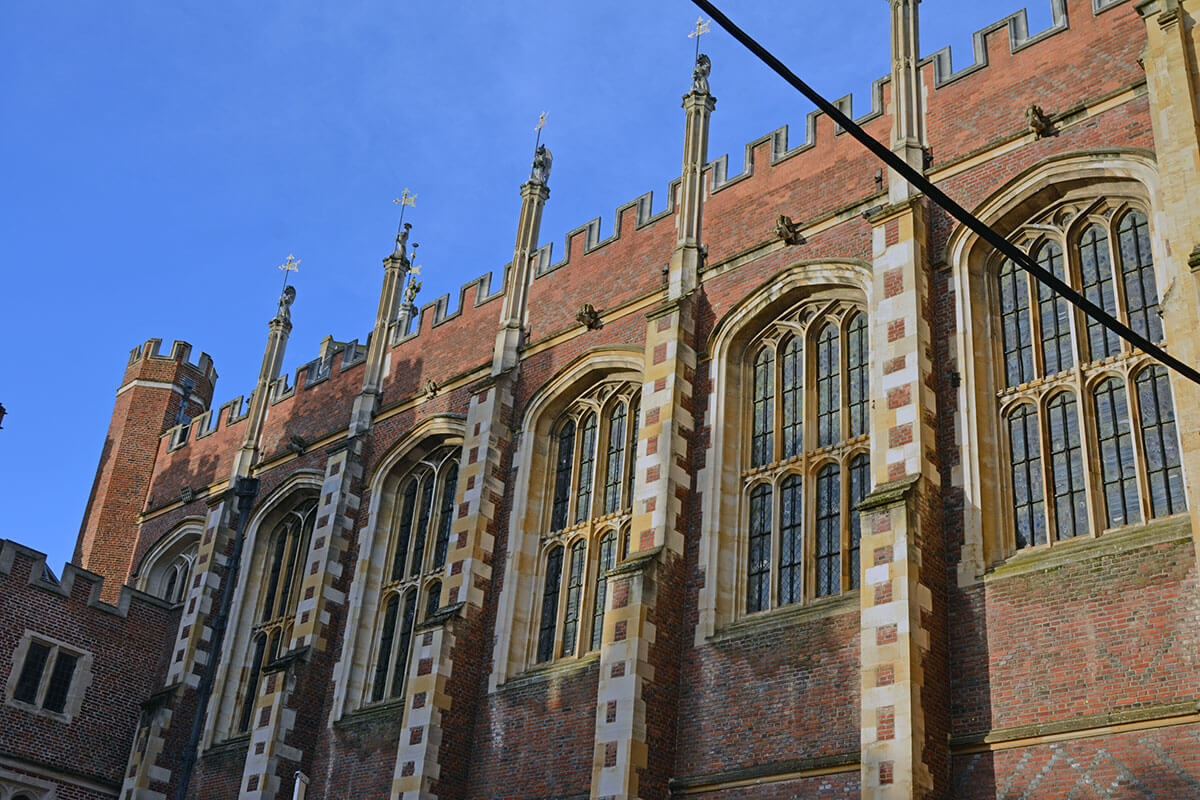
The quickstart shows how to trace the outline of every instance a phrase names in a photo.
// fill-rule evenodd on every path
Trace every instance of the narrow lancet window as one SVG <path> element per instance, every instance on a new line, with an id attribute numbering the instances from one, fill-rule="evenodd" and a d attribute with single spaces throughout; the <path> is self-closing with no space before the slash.
<path id="1" fill-rule="evenodd" d="M 1123 381 L 1112 377 L 1098 385 L 1094 392 L 1104 497 L 1106 505 L 1106 527 L 1115 527 L 1140 521 L 1136 469 L 1126 393 Z"/>
<path id="2" fill-rule="evenodd" d="M 559 530 L 567 526 L 570 497 L 575 435 L 575 423 L 571 420 L 566 420 L 559 432 L 558 437 L 551 525 L 551 530 Z"/>
<path id="3" fill-rule="evenodd" d="M 772 494 L 771 487 L 766 484 L 760 484 L 751 489 L 749 507 L 749 543 L 747 589 L 747 613 L 768 609 L 769 605 L 770 568 L 771 554 Z"/>
<path id="4" fill-rule="evenodd" d="M 839 593 L 841 584 L 840 556 L 841 508 L 841 491 L 840 470 L 836 464 L 828 464 L 818 472 L 816 483 L 816 525 L 815 538 L 816 596 L 821 597 Z"/>
<path id="5" fill-rule="evenodd" d="M 616 533 L 610 530 L 600 538 L 595 583 L 591 649 L 595 650 L 601 646 L 602 640 L 606 598 L 607 580 L 606 573 L 615 566 L 616 544 Z"/>
<path id="6" fill-rule="evenodd" d="M 1030 331 L 1028 285 L 1025 275 L 1010 261 L 1006 261 L 999 273 L 1002 333 L 1006 381 L 1006 385 L 1014 386 L 1027 382 L 1034 377 L 1032 353 L 1032 340 Z"/>
<path id="7" fill-rule="evenodd" d="M 822 328 L 817 338 L 816 390 L 817 404 L 818 447 L 824 447 L 834 445 L 841 439 L 840 422 L 839 418 L 841 366 L 839 355 L 838 336 L 837 329 L 832 322 Z"/>
<path id="8" fill-rule="evenodd" d="M 410 577 L 420 575 L 424 567 L 424 560 L 425 546 L 432 510 L 434 487 L 433 475 L 429 474 L 421 481 L 421 496 L 412 555 L 409 571 Z"/>
<path id="9" fill-rule="evenodd" d="M 582 522 L 590 517 L 592 489 L 595 466 L 596 436 L 597 422 L 595 414 L 589 413 L 583 420 L 580 429 L 580 436 L 579 475 L 576 499 L 576 511 L 575 522 Z"/>
<path id="10" fill-rule="evenodd" d="M 802 478 L 798 475 L 789 475 L 780 486 L 781 502 L 779 585 L 779 605 L 803 602 L 803 525 Z"/>
<path id="11" fill-rule="evenodd" d="M 434 569 L 441 569 L 445 565 L 448 549 L 450 532 L 454 517 L 455 497 L 457 487 L 458 465 L 453 463 L 448 467 L 442 482 L 441 499 L 439 506 L 439 514 L 437 535 L 434 551 Z"/>
<path id="12" fill-rule="evenodd" d="M 1084 232 L 1079 242 L 1080 270 L 1084 296 L 1114 316 L 1117 312 L 1115 290 L 1109 252 L 1109 241 L 1106 232 L 1098 225 L 1091 225 Z M 1097 361 L 1120 352 L 1120 339 L 1095 319 L 1087 316 L 1087 327 L 1091 361 Z"/>
<path id="13" fill-rule="evenodd" d="M 414 519 L 418 490 L 418 483 L 416 479 L 410 479 L 405 489 L 401 506 L 401 512 L 398 522 L 391 574 L 391 581 L 397 581 L 403 578 Z"/>
<path id="14" fill-rule="evenodd" d="M 1141 431 L 1146 462 L 1152 518 L 1159 518 L 1182 512 L 1186 507 L 1180 455 L 1171 390 L 1166 370 L 1155 365 L 1140 372 L 1136 380 L 1141 422 Z"/>
<path id="15" fill-rule="evenodd" d="M 372 701 L 382 700 L 386 691 L 389 668 L 392 664 L 392 649 L 394 641 L 395 629 L 399 613 L 399 595 L 392 594 L 388 599 L 385 608 L 379 644 L 377 661 L 372 690 Z"/>
<path id="16" fill-rule="evenodd" d="M 608 440 L 604 501 L 604 514 L 611 514 L 621 509 L 621 491 L 624 472 L 624 459 L 626 436 L 626 408 L 624 403 L 619 402 L 614 405 L 609 417 Z"/>
<path id="17" fill-rule="evenodd" d="M 784 458 L 790 458 L 801 453 L 803 449 L 802 434 L 802 420 L 803 388 L 802 384 L 803 366 L 801 342 L 798 337 L 792 337 L 783 350 L 782 365 L 782 426 Z"/>
<path id="18" fill-rule="evenodd" d="M 395 663 L 393 671 L 391 697 L 395 698 L 400 697 L 403 693 L 407 677 L 410 646 L 415 623 L 418 598 L 416 589 L 412 589 L 405 594 L 403 614 L 400 627 L 400 636 L 395 648 Z"/>
<path id="19" fill-rule="evenodd" d="M 563 547 L 555 546 L 549 552 L 547 556 L 537 654 L 537 662 L 541 663 L 552 659 L 554 655 L 558 612 L 558 603 L 562 574 Z"/>
<path id="20" fill-rule="evenodd" d="M 1056 395 L 1048 404 L 1051 477 L 1056 539 L 1070 538 L 1088 532 L 1085 480 L 1082 461 L 1077 409 L 1074 397 L 1067 391 Z"/>
<path id="21" fill-rule="evenodd" d="M 767 345 L 760 352 L 754 364 L 753 399 L 752 466 L 759 466 L 769 463 L 773 460 L 774 404 L 774 355 L 772 349 Z"/>
<path id="22" fill-rule="evenodd" d="M 1011 411 L 1008 419 L 1013 495 L 1013 510 L 1015 519 L 1016 547 L 1020 549 L 1046 543 L 1046 534 L 1041 462 L 1037 415 L 1031 405 L 1023 404 Z"/>
<path id="23" fill-rule="evenodd" d="M 562 648 L 561 656 L 569 656 L 575 653 L 580 616 L 586 559 L 586 546 L 584 540 L 578 540 L 571 547 L 569 557 L 569 565 L 563 625 Z"/>
<path id="24" fill-rule="evenodd" d="M 1051 288 L 1038 282 L 1040 324 L 1044 370 L 1045 374 L 1054 374 L 1070 368 L 1073 364 L 1072 345 L 1069 322 L 1069 304 Z M 1062 249 L 1057 243 L 1049 242 L 1040 247 L 1037 258 L 1038 264 L 1061 280 L 1067 282 Z"/>
<path id="25" fill-rule="evenodd" d="M 1152 341 L 1157 342 L 1163 340 L 1163 328 L 1158 312 L 1158 296 L 1146 216 L 1139 212 L 1131 211 L 1122 218 L 1118 228 L 1118 236 L 1127 314 L 1130 326 L 1136 331 Z"/>
<path id="26" fill-rule="evenodd" d="M 856 313 L 848 326 L 847 341 L 847 374 L 848 392 L 849 436 L 853 438 L 867 434 L 868 426 L 868 407 L 869 385 L 868 354 L 869 340 L 865 313 Z"/>
<path id="27" fill-rule="evenodd" d="M 860 453 L 851 460 L 849 468 L 850 493 L 849 502 L 850 523 L 848 556 L 849 584 L 850 588 L 858 588 L 860 583 L 861 518 L 857 507 L 865 498 L 869 490 L 870 478 L 870 467 L 869 456 L 865 453 Z"/>

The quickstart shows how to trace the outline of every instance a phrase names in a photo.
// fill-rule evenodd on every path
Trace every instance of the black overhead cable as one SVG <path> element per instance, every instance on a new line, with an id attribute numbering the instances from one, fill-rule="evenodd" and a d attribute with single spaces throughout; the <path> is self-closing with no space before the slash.
<path id="1" fill-rule="evenodd" d="M 1157 360 L 1195 383 L 1200 384 L 1200 372 L 1171 355 L 1158 345 L 1121 322 L 1040 265 L 1029 256 L 963 208 L 883 144 L 870 136 L 840 110 L 805 83 L 764 47 L 734 23 L 708 0 L 691 0 L 737 40 L 792 86 L 804 95 L 841 127 L 918 190 L 1016 264 L 1106 328 Z"/>

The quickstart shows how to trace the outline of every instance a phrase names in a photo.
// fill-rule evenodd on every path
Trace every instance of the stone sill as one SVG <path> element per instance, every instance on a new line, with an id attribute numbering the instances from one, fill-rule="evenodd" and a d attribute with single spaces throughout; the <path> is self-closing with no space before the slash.
<path id="1" fill-rule="evenodd" d="M 1200 709 L 1200 703 L 1195 698 L 1183 701 L 1110 710 L 1106 712 L 1048 722 L 998 728 L 990 731 L 950 736 L 949 745 L 954 750 L 987 748 L 982 746 L 1019 740 L 1053 736 L 1134 723 L 1155 721 L 1196 714 Z"/>
<path id="2" fill-rule="evenodd" d="M 1097 536 L 1083 536 L 1017 553 L 984 574 L 982 583 L 987 584 L 1021 575 L 1047 571 L 1105 556 L 1118 554 L 1157 545 L 1190 539 L 1192 534 L 1190 516 L 1185 512 L 1164 519 L 1110 530 Z"/>
<path id="3" fill-rule="evenodd" d="M 246 732 L 228 738 L 205 749 L 202 754 L 202 758 L 218 757 L 231 753 L 243 752 L 248 747 L 250 740 L 251 732 Z"/>
<path id="4" fill-rule="evenodd" d="M 346 713 L 333 723 L 333 727 L 340 729 L 351 727 L 358 724 L 371 722 L 377 719 L 390 717 L 394 714 L 398 714 L 401 718 L 396 722 L 402 722 L 407 697 L 400 697 L 367 705 Z"/>
<path id="5" fill-rule="evenodd" d="M 543 664 L 532 666 L 519 675 L 512 678 L 497 687 L 495 694 L 499 694 L 539 683 L 571 677 L 598 665 L 600 660 L 600 651 L 596 650 L 584 656 L 567 659 L 560 659 Z"/>
<path id="6" fill-rule="evenodd" d="M 709 644 L 717 644 L 785 626 L 821 619 L 827 619 L 858 612 L 860 589 L 852 589 L 842 594 L 800 604 L 793 604 L 748 616 L 722 626 L 716 633 L 707 640 Z"/>
<path id="7" fill-rule="evenodd" d="M 797 758 L 689 777 L 671 779 L 668 785 L 672 794 L 684 794 L 703 791 L 710 791 L 718 787 L 726 787 L 732 784 L 751 785 L 803 777 L 814 774 L 827 774 L 858 769 L 861 752 L 856 751 L 815 757 Z"/>

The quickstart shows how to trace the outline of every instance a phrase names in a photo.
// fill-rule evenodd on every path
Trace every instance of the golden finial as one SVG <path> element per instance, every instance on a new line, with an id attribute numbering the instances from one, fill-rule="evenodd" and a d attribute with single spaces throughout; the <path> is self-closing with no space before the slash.
<path id="1" fill-rule="evenodd" d="M 548 112 L 544 110 L 539 114 L 538 122 L 534 129 L 539 132 L 540 132 L 544 126 L 548 118 Z"/>
<path id="2" fill-rule="evenodd" d="M 403 192 L 402 197 L 394 199 L 393 203 L 405 206 L 415 206 L 415 201 L 418 195 L 414 193 L 410 193 L 408 188 L 406 187 Z"/>
<path id="3" fill-rule="evenodd" d="M 301 261 L 294 258 L 294 254 L 289 253 L 286 261 L 277 267 L 285 272 L 281 293 L 286 291 L 289 273 L 294 271 L 298 271 Z"/>
<path id="4" fill-rule="evenodd" d="M 692 32 L 688 34 L 688 38 L 694 38 L 696 41 L 696 49 L 695 58 L 699 58 L 700 37 L 705 34 L 710 32 L 709 21 L 705 21 L 701 15 L 697 20 L 695 28 Z"/>

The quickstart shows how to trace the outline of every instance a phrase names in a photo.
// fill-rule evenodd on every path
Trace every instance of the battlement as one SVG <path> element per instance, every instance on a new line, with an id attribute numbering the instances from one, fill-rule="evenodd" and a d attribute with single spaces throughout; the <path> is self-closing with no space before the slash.
<path id="1" fill-rule="evenodd" d="M 168 355 L 162 355 L 160 351 L 162 340 L 157 338 L 152 338 L 143 343 L 131 349 L 129 359 L 127 363 L 127 371 L 144 361 L 175 362 L 190 367 L 211 383 L 215 383 L 218 377 L 211 357 L 208 353 L 202 352 L 197 362 L 192 364 L 189 360 L 192 350 L 190 343 L 183 341 L 173 341 Z"/>
<path id="2" fill-rule="evenodd" d="M 87 605 L 101 613 L 125 619 L 134 605 L 141 604 L 166 611 L 172 608 L 171 604 L 127 585 L 121 587 L 116 604 L 110 604 L 100 599 L 104 588 L 105 577 L 70 563 L 64 564 L 62 578 L 56 578 L 46 564 L 46 555 L 11 540 L 0 539 L 0 582 L 4 587 L 1 593 L 10 597 L 14 596 L 22 585 L 33 587 L 65 599 L 69 598 L 78 590 L 87 592 Z"/>

